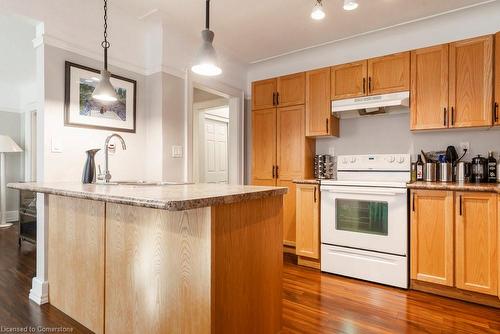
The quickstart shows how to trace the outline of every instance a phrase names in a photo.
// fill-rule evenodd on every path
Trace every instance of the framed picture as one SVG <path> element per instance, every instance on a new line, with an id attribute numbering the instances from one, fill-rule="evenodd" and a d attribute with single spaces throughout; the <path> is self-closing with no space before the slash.
<path id="1" fill-rule="evenodd" d="M 110 80 L 117 93 L 118 99 L 116 102 L 111 102 L 105 103 L 92 98 L 92 94 L 100 77 L 100 72 L 99 70 L 76 64 L 66 61 L 65 66 L 65 125 L 70 126 L 136 133 L 136 92 L 137 84 L 135 80 L 128 79 L 117 75 L 112 75 Z"/>

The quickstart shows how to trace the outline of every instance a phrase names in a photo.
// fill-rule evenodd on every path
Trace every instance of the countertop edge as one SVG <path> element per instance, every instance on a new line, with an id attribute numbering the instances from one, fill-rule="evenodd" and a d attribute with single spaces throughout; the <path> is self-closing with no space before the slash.
<path id="1" fill-rule="evenodd" d="M 480 192 L 495 193 L 500 194 L 500 184 L 488 183 L 481 184 L 469 183 L 458 183 L 454 182 L 452 183 L 438 182 L 434 182 L 416 181 L 418 182 L 407 183 L 407 189 L 434 190 L 462 191 Z"/>
<path id="2" fill-rule="evenodd" d="M 197 198 L 181 200 L 159 200 L 140 198 L 134 198 L 111 195 L 94 194 L 80 191 L 58 189 L 19 183 L 10 183 L 6 186 L 11 189 L 22 190 L 26 190 L 34 192 L 83 199 L 101 201 L 109 203 L 119 204 L 172 211 L 181 211 L 235 203 L 243 201 L 284 195 L 288 192 L 288 188 L 280 188 L 236 194 L 232 194 L 216 196 L 204 198 Z"/>

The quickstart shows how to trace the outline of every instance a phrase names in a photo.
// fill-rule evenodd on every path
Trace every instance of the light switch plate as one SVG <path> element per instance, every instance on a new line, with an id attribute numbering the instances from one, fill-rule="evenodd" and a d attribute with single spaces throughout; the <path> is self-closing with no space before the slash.
<path id="1" fill-rule="evenodd" d="M 171 157 L 174 158 L 182 158 L 183 154 L 183 147 L 181 146 L 175 146 L 175 145 L 171 147 Z"/>
<path id="2" fill-rule="evenodd" d="M 51 152 L 54 153 L 62 153 L 62 141 L 60 137 L 52 137 L 51 140 Z"/>

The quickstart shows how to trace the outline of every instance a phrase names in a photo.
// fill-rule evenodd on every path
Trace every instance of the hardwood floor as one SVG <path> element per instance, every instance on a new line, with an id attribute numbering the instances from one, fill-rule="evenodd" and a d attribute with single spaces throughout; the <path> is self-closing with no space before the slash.
<path id="1" fill-rule="evenodd" d="M 500 333 L 500 310 L 431 295 L 415 291 L 408 291 L 336 276 L 297 266 L 295 257 L 287 254 L 284 262 L 283 333 L 412 333 Z M 0 230 L 0 333 L 3 333 L 1 327 L 18 327 L 33 326 L 73 328 L 71 333 L 90 333 L 87 329 L 53 307 L 47 304 L 40 307 L 27 298 L 35 268 L 35 247 L 24 241 L 22 248 L 18 250 L 16 228 L 6 230 Z"/>

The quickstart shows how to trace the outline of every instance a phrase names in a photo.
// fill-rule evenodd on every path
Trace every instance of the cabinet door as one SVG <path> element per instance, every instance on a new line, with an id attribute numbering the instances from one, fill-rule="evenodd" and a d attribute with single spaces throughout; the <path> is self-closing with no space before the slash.
<path id="1" fill-rule="evenodd" d="M 296 194 L 296 254 L 302 256 L 315 259 L 319 259 L 319 249 L 320 245 L 319 232 L 319 185 L 312 185 L 298 184 Z"/>
<path id="2" fill-rule="evenodd" d="M 279 77 L 277 83 L 277 91 L 276 104 L 281 107 L 291 106 L 296 105 L 303 105 L 305 102 L 305 72 Z"/>
<path id="3" fill-rule="evenodd" d="M 374 95 L 397 92 L 410 90 L 410 51 L 396 54 L 374 58 L 368 60 L 368 95 Z"/>
<path id="4" fill-rule="evenodd" d="M 272 109 L 256 110 L 252 111 L 252 183 L 255 185 L 275 185 L 276 148 L 276 108 L 270 108 Z"/>
<path id="5" fill-rule="evenodd" d="M 495 66 L 494 64 L 495 70 L 495 94 L 494 115 L 494 121 L 495 125 L 500 125 L 500 32 L 496 34 L 495 41 Z"/>
<path id="6" fill-rule="evenodd" d="M 258 81 L 252 83 L 252 110 L 268 109 L 276 106 L 275 95 L 277 87 L 277 80 L 273 78 L 273 79 Z"/>
<path id="7" fill-rule="evenodd" d="M 450 89 L 449 103 L 451 110 L 450 127 L 463 127 L 488 126 L 492 124 L 492 116 L 493 72 L 493 36 L 486 36 L 477 38 L 456 42 L 450 44 L 450 77 L 449 81 Z"/>
<path id="8" fill-rule="evenodd" d="M 439 129 L 448 127 L 448 68 L 449 48 L 448 44 L 416 50 L 411 52 L 411 130 L 428 129 Z"/>
<path id="9" fill-rule="evenodd" d="M 411 279 L 439 284 L 449 286 L 453 286 L 454 280 L 453 271 L 454 251 L 453 237 L 454 211 L 453 192 L 441 191 L 412 190 L 411 217 Z"/>
<path id="10" fill-rule="evenodd" d="M 497 195 L 495 194 L 472 192 L 458 192 L 456 195 L 456 225 L 455 229 L 456 233 L 456 258 L 455 262 L 456 270 L 456 287 L 462 289 L 492 295 L 497 295 L 498 287 L 497 236 Z"/>
<path id="11" fill-rule="evenodd" d="M 288 192 L 284 197 L 284 244 L 295 246 L 296 227 L 295 220 L 296 220 L 295 211 L 295 185 L 292 179 L 303 177 L 304 173 L 305 147 L 305 134 L 304 123 L 305 113 L 304 106 L 296 106 L 290 107 L 278 108 L 277 143 L 277 171 L 278 185 L 288 187 Z"/>
<path id="12" fill-rule="evenodd" d="M 358 97 L 366 95 L 367 83 L 367 60 L 360 61 L 346 64 L 344 64 L 331 67 L 331 99 L 334 100 L 344 99 Z"/>
<path id="13" fill-rule="evenodd" d="M 322 136 L 338 136 L 338 120 L 331 116 L 330 85 L 330 67 L 306 72 L 306 135 L 311 137 Z"/>

